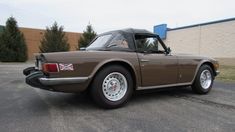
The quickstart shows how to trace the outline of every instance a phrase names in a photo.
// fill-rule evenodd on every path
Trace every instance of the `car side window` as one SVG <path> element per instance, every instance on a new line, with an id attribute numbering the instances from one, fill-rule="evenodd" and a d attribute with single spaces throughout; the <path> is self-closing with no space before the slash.
<path id="1" fill-rule="evenodd" d="M 161 44 L 160 45 L 156 37 L 150 36 L 139 35 L 135 35 L 135 40 L 137 48 L 138 51 L 141 52 L 159 53 L 165 53 L 165 51 Z"/>
<path id="2" fill-rule="evenodd" d="M 112 47 L 125 48 L 129 48 L 129 45 L 127 40 L 123 35 L 119 34 L 115 35 L 115 36 L 111 41 L 107 47 Z"/>

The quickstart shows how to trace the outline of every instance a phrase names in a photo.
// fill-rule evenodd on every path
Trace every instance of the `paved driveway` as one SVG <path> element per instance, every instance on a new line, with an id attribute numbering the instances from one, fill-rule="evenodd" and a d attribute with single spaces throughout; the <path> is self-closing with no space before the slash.
<path id="1" fill-rule="evenodd" d="M 24 77 L 22 74 L 22 69 L 33 64 L 0 64 L 0 131 L 3 132 L 9 131 L 10 132 L 50 132 L 78 132 L 83 131 L 87 132 L 100 131 L 116 131 L 125 132 L 142 131 L 146 132 L 159 131 L 170 131 L 174 132 L 195 131 L 208 132 L 212 131 L 225 132 L 235 132 L 235 83 L 223 83 L 216 81 L 212 90 L 208 95 L 199 95 L 193 94 L 190 88 L 178 88 L 161 91 L 144 91 L 135 93 L 131 101 L 124 107 L 112 110 L 105 110 L 96 106 L 89 97 L 78 94 L 68 94 L 51 92 L 33 88 L 24 83 Z"/>

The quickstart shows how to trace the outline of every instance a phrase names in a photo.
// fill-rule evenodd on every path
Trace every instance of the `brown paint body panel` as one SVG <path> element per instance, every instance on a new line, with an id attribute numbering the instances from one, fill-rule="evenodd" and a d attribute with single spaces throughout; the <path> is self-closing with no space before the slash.
<path id="1" fill-rule="evenodd" d="M 75 51 L 73 52 L 65 52 L 49 53 L 43 54 L 45 58 L 45 62 L 56 63 L 60 63 L 73 64 L 74 68 L 74 71 L 61 71 L 57 73 L 50 73 L 49 76 L 50 78 L 77 77 L 87 77 L 89 78 L 85 83 L 81 84 L 76 84 L 64 85 L 52 86 L 56 91 L 69 92 L 77 92 L 84 91 L 88 87 L 91 82 L 93 78 L 100 68 L 107 64 L 117 62 L 116 64 L 120 62 L 126 63 L 133 69 L 136 80 L 136 87 L 149 87 L 163 85 L 183 83 L 188 83 L 192 82 L 196 74 L 198 67 L 204 62 L 213 62 L 213 59 L 208 58 L 204 57 L 187 55 L 181 55 L 173 54 L 175 55 L 158 54 L 154 53 L 150 54 L 131 52 L 113 51 Z"/>
<path id="2" fill-rule="evenodd" d="M 88 81 L 83 85 L 79 84 L 80 85 L 76 84 L 69 85 L 70 89 L 66 89 L 66 87 L 64 86 L 54 86 L 54 89 L 56 89 L 56 91 L 73 92 L 77 89 L 77 93 L 78 92 L 85 90 L 89 85 L 93 78 L 100 68 L 102 68 L 105 64 L 112 63 L 117 63 L 122 62 L 128 64 L 133 70 L 136 77 L 137 86 L 141 85 L 141 81 L 140 74 L 139 64 L 137 56 L 135 52 L 129 52 L 107 51 L 75 51 L 73 52 L 49 53 L 43 54 L 46 59 L 45 62 L 56 63 L 60 63 L 73 64 L 74 68 L 74 71 L 61 71 L 57 73 L 50 73 L 48 77 L 53 78 L 80 77 L 89 77 Z"/>
<path id="3" fill-rule="evenodd" d="M 217 62 L 216 61 L 212 59 L 207 57 L 197 56 L 190 55 L 184 54 L 176 54 L 176 55 L 178 59 L 178 83 L 184 83 L 189 82 L 193 83 L 194 79 L 197 73 L 197 71 L 201 65 L 205 62 L 208 62 L 212 64 Z"/>
<path id="4" fill-rule="evenodd" d="M 142 79 L 142 86 L 154 86 L 159 85 L 172 84 L 177 83 L 178 67 L 178 65 L 177 56 L 168 55 L 162 54 L 145 54 L 139 53 L 138 55 L 140 63 Z"/>
<path id="5" fill-rule="evenodd" d="M 50 77 L 82 77 L 89 76 L 89 77 L 93 76 L 94 72 L 97 72 L 93 70 L 98 70 L 97 68 L 108 62 L 120 61 L 125 62 L 131 65 L 138 73 L 138 60 L 135 52 L 128 52 L 108 51 L 75 51 L 73 52 L 51 53 L 44 54 L 45 58 L 46 58 L 46 62 L 64 63 L 68 64 L 72 63 L 74 66 L 74 71 L 61 71 L 57 73 L 50 74 Z"/>

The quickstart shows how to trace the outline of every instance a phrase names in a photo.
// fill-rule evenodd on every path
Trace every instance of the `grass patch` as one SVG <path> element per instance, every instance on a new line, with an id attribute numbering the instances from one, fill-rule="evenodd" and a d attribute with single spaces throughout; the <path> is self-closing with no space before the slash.
<path id="1" fill-rule="evenodd" d="M 235 66 L 222 66 L 224 65 L 220 66 L 219 71 L 220 69 L 220 73 L 216 78 L 216 80 L 220 80 L 226 82 L 235 82 Z"/>

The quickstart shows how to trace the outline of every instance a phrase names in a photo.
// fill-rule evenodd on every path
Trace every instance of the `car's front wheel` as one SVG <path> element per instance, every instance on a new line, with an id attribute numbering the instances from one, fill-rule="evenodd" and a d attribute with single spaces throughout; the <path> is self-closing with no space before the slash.
<path id="1" fill-rule="evenodd" d="M 121 106 L 127 103 L 133 92 L 133 81 L 130 72 L 123 67 L 118 65 L 114 65 L 103 68 L 99 71 L 95 77 L 92 83 L 91 91 L 90 91 L 93 98 L 96 103 L 101 106 L 105 108 L 116 108 Z"/>
<path id="2" fill-rule="evenodd" d="M 213 84 L 214 79 L 214 75 L 212 70 L 210 66 L 208 65 L 202 65 L 199 69 L 194 82 L 192 86 L 193 91 L 196 93 L 200 94 L 204 94 L 208 93 L 211 89 Z"/>

